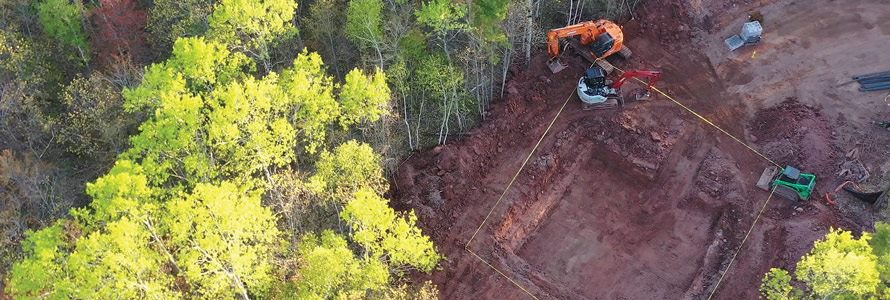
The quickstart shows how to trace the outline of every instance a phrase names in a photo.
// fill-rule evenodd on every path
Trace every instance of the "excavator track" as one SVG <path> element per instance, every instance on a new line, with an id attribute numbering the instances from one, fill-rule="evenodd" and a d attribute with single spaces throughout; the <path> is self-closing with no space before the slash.
<path id="1" fill-rule="evenodd" d="M 582 110 L 600 110 L 613 109 L 624 105 L 624 100 L 616 97 L 611 97 L 604 102 L 599 104 L 589 104 L 582 101 Z"/>

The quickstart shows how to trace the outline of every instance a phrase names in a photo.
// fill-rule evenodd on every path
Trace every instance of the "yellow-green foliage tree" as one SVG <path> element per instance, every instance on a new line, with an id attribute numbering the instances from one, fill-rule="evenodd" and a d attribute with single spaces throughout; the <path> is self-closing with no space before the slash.
<path id="1" fill-rule="evenodd" d="M 386 266 L 382 261 L 369 258 L 357 258 L 350 248 L 346 239 L 332 231 L 325 231 L 319 235 L 310 234 L 303 237 L 299 247 L 300 265 L 300 272 L 301 279 L 298 283 L 298 296 L 302 299 L 353 299 L 360 298 L 370 291 L 379 291 L 384 289 L 390 280 L 390 276 Z"/>
<path id="2" fill-rule="evenodd" d="M 302 279 L 298 284 L 300 299 L 343 299 L 364 298 L 370 295 L 379 295 L 383 298 L 390 298 L 392 292 L 399 292 L 398 288 L 390 289 L 392 273 L 400 277 L 406 270 L 432 271 L 441 259 L 429 237 L 422 234 L 416 223 L 417 219 L 413 213 L 399 214 L 388 206 L 388 201 L 372 189 L 366 187 L 358 189 L 340 214 L 341 219 L 351 228 L 351 240 L 362 249 L 358 254 L 352 252 L 346 239 L 331 231 L 325 231 L 318 236 L 310 234 L 304 237 L 299 249 L 299 273 Z"/>
<path id="3" fill-rule="evenodd" d="M 766 275 L 761 286 L 761 293 L 768 299 L 791 299 L 805 297 L 809 295 L 820 298 L 847 299 L 862 299 L 876 297 L 882 294 L 887 297 L 887 281 L 881 280 L 888 275 L 883 273 L 888 269 L 879 263 L 880 258 L 888 255 L 885 245 L 889 227 L 885 224 L 878 222 L 876 235 L 880 237 L 877 243 L 873 242 L 873 233 L 864 232 L 860 238 L 855 238 L 851 232 L 837 229 L 833 229 L 821 240 L 815 242 L 812 250 L 797 263 L 795 274 L 796 279 L 805 284 L 806 290 L 798 290 L 791 286 L 791 276 L 787 271 L 774 268 Z"/>
<path id="4" fill-rule="evenodd" d="M 396 267 L 408 266 L 426 272 L 431 271 L 437 264 L 440 258 L 429 238 L 424 236 L 416 224 L 417 218 L 412 212 L 401 216 L 388 206 L 388 201 L 372 190 L 363 188 L 355 193 L 355 198 L 349 202 L 341 214 L 341 218 L 351 226 L 354 241 L 363 247 L 365 255 L 386 261 L 390 265 Z"/>
<path id="5" fill-rule="evenodd" d="M 363 188 L 369 188 L 378 193 L 384 193 L 387 187 L 382 169 L 380 167 L 380 158 L 370 146 L 354 141 L 349 141 L 340 145 L 332 152 L 323 152 L 316 164 L 316 173 L 310 178 L 309 187 L 314 193 L 321 195 L 323 199 L 341 204 L 345 204 L 351 200 L 357 191 Z"/>
<path id="6" fill-rule="evenodd" d="M 781 300 L 790 299 L 794 288 L 791 285 L 792 276 L 786 270 L 778 268 L 773 268 L 763 277 L 760 289 L 763 298 L 770 300 Z"/>
<path id="7" fill-rule="evenodd" d="M 877 267 L 877 260 L 868 242 L 871 236 L 866 233 L 857 240 L 850 231 L 833 230 L 823 240 L 815 242 L 813 250 L 799 261 L 795 273 L 798 279 L 806 283 L 816 295 L 823 297 L 836 296 L 854 297 L 861 298 L 875 293 L 880 282 Z"/>
<path id="8" fill-rule="evenodd" d="M 875 231 L 872 237 L 869 241 L 872 247 L 873 253 L 877 256 L 878 262 L 878 270 L 881 275 L 881 280 L 886 284 L 890 284 L 890 224 L 881 222 L 875 224 Z"/>
<path id="9" fill-rule="evenodd" d="M 266 71 L 271 71 L 270 50 L 271 44 L 286 37 L 297 34 L 297 30 L 290 21 L 293 19 L 297 5 L 297 1 L 285 0 L 220 0 L 209 17 L 209 26 L 208 37 L 219 42 L 229 44 L 233 50 L 240 51 L 261 63 Z"/>
<path id="10" fill-rule="evenodd" d="M 363 71 L 359 69 L 354 69 L 347 74 L 340 93 L 340 97 L 343 113 L 340 118 L 341 125 L 345 128 L 361 123 L 369 123 L 378 121 L 380 117 L 386 114 L 388 110 L 387 106 L 390 99 L 390 91 L 387 81 L 386 76 L 382 70 L 377 68 L 372 76 L 365 75 Z"/>

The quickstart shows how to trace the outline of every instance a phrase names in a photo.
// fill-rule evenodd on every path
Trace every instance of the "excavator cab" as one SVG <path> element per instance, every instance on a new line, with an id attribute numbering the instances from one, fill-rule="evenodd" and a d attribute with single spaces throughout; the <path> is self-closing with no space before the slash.
<path id="1" fill-rule="evenodd" d="M 606 72 L 601 68 L 597 67 L 587 68 L 583 79 L 585 83 L 589 89 L 600 89 L 606 85 Z"/>
<path id="2" fill-rule="evenodd" d="M 606 53 L 613 49 L 615 45 L 615 39 L 607 32 L 598 36 L 593 43 L 590 44 L 590 50 L 594 53 L 596 57 L 602 57 L 606 55 Z"/>

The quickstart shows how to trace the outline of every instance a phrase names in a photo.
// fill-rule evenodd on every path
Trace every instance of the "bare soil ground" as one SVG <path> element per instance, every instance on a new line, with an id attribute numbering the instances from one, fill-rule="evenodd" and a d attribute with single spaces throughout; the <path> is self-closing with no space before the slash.
<path id="1" fill-rule="evenodd" d="M 469 248 L 540 299 L 670 299 L 707 298 L 769 194 L 753 186 L 761 171 L 769 162 L 661 96 L 614 110 L 583 111 L 573 91 L 586 64 L 576 57 L 567 59 L 572 68 L 551 76 L 540 54 L 527 70 L 514 69 L 505 99 L 493 107 L 490 116 L 465 139 L 415 155 L 400 168 L 392 193 L 402 206 L 416 210 L 427 233 L 434 237 L 448 261 L 432 277 L 445 299 L 528 299 L 526 293 L 463 249 L 567 97 L 574 97 Z M 856 158 L 872 178 L 863 183 L 881 187 L 880 177 L 890 169 L 887 159 L 890 133 L 869 124 L 873 119 L 890 119 L 890 108 L 884 102 L 885 93 L 858 93 L 856 85 L 846 83 L 852 75 L 890 69 L 890 57 L 881 54 L 890 47 L 889 8 L 879 0 L 835 1 L 648 1 L 624 27 L 636 57 L 616 64 L 625 69 L 640 68 L 663 70 L 665 79 L 659 87 L 779 164 L 794 165 L 819 176 L 818 195 L 801 204 L 773 198 L 717 292 L 717 299 L 756 299 L 761 276 L 771 267 L 793 268 L 795 261 L 832 226 L 858 231 L 868 230 L 880 211 L 841 195 L 838 206 L 827 206 L 820 195 L 848 177 L 862 178 L 862 174 L 837 174 Z M 758 9 L 766 16 L 763 43 L 732 53 L 726 53 L 722 39 L 738 31 L 749 10 Z"/>

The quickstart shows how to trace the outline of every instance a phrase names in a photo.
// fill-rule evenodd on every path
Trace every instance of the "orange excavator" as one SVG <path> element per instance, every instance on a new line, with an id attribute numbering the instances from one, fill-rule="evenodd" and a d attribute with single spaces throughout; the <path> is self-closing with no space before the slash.
<path id="1" fill-rule="evenodd" d="M 621 27 L 609 20 L 596 20 L 584 22 L 561 28 L 550 30 L 547 35 L 549 57 L 548 66 L 554 74 L 568 67 L 559 61 L 560 51 L 562 50 L 561 39 L 567 40 L 569 45 L 573 47 L 583 57 L 592 63 L 596 63 L 609 73 L 614 67 L 603 59 L 613 54 L 618 53 L 625 58 L 630 58 L 631 50 L 624 46 L 624 37 Z"/>

